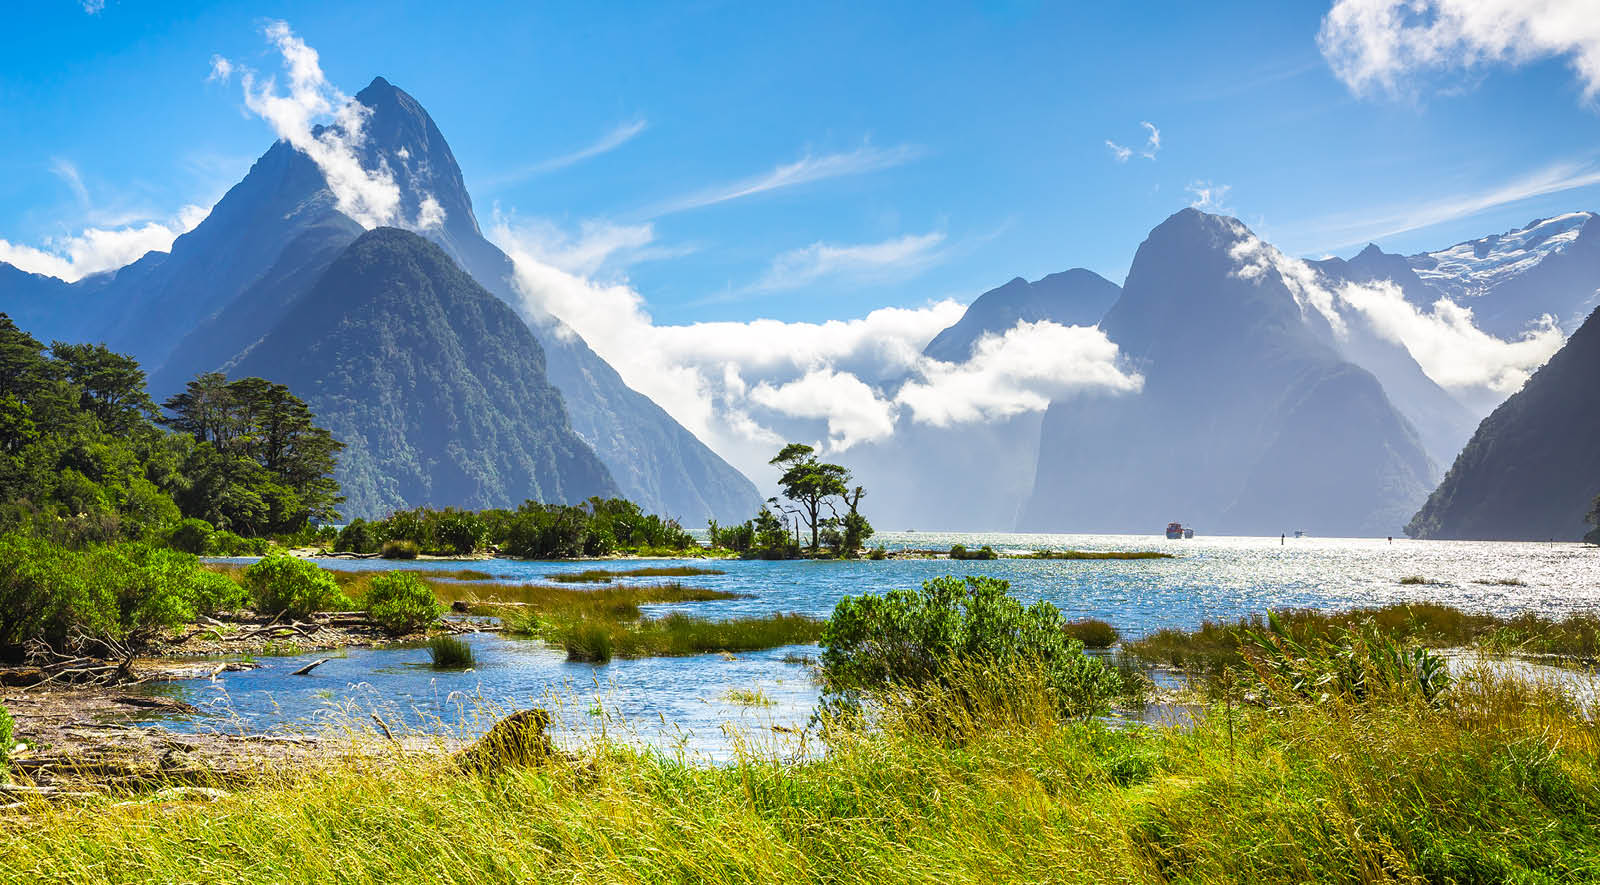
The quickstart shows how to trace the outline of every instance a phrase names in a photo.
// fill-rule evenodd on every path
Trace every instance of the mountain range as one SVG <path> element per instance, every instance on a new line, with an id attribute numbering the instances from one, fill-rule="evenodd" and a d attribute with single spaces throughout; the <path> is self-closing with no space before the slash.
<path id="1" fill-rule="evenodd" d="M 1600 215 L 1576 211 L 1435 251 L 1405 256 L 1370 245 L 1349 259 L 1285 260 L 1236 219 L 1188 209 L 1157 225 L 1140 247 L 1122 286 L 1082 268 L 999 286 L 975 298 L 959 321 L 929 340 L 922 356 L 950 364 L 970 360 L 979 341 L 1027 322 L 1098 327 L 1144 384 L 1139 393 L 1063 395 L 1048 408 L 986 423 L 933 427 L 901 420 L 892 439 L 858 446 L 841 456 L 867 485 L 881 527 L 1150 532 L 1175 519 L 1218 534 L 1267 534 L 1302 529 L 1325 535 L 1385 535 L 1406 528 L 1425 537 L 1571 537 L 1600 481 L 1587 459 L 1559 445 L 1566 410 L 1588 410 L 1580 382 L 1596 348 L 1590 315 L 1600 300 Z M 619 494 L 688 523 L 742 521 L 761 505 L 756 487 L 653 402 L 633 389 L 570 328 L 533 308 L 515 287 L 511 260 L 483 235 L 451 148 L 420 102 L 379 77 L 354 97 L 367 111 L 356 148 L 362 168 L 387 170 L 399 191 L 393 217 L 413 229 L 370 229 L 345 212 L 318 164 L 285 140 L 274 143 L 192 232 L 122 268 L 68 283 L 0 263 L 0 309 L 41 340 L 98 340 L 141 359 L 158 400 L 203 371 L 258 375 L 290 385 L 349 446 L 339 468 L 349 517 L 420 505 L 491 506 Z M 1511 400 L 1486 387 L 1445 387 L 1425 370 L 1392 319 L 1351 300 L 1351 292 L 1395 293 L 1422 319 L 1441 305 L 1469 309 L 1476 328 L 1506 340 L 1551 327 L 1573 336 L 1565 349 Z M 1504 476 L 1540 476 L 1520 486 Z"/>
<path id="2" fill-rule="evenodd" d="M 177 239 L 168 253 L 152 252 L 125 268 L 69 284 L 0 265 L 0 308 L 43 339 L 96 340 L 139 358 L 149 371 L 151 391 L 159 401 L 199 372 L 238 365 L 276 381 L 301 369 L 243 353 L 257 349 L 307 298 L 317 298 L 319 280 L 363 233 L 363 226 L 342 211 L 322 172 L 311 158 L 285 141 L 277 141 L 195 229 Z M 508 430 L 535 439 L 567 431 L 582 439 L 602 461 L 613 483 L 582 482 L 572 487 L 612 488 L 651 511 L 676 516 L 691 526 L 710 518 L 728 521 L 747 519 L 761 504 L 755 486 L 646 397 L 634 391 L 576 334 L 552 318 L 525 324 L 543 353 L 535 361 L 563 400 L 560 427 L 536 422 Z M 369 110 L 359 150 L 363 168 L 390 168 L 400 193 L 397 216 L 422 220 L 426 201 L 434 220 L 419 231 L 483 289 L 507 305 L 521 302 L 511 285 L 511 261 L 481 234 L 459 167 L 434 121 L 413 97 L 379 77 L 354 97 Z M 346 516 L 382 515 L 355 507 L 465 503 L 435 496 L 423 486 L 410 486 L 407 495 L 359 493 Z M 549 492 L 549 488 L 501 476 L 502 504 Z M 361 487 L 350 456 L 340 465 L 339 480 Z M 347 423 L 349 413 L 318 412 L 331 424 Z M 548 421 L 557 413 L 545 408 L 520 416 Z M 468 377 L 451 378 L 456 387 L 470 386 Z M 464 446 L 470 439 L 458 435 L 448 442 Z M 413 445 L 410 439 L 396 441 L 397 451 Z M 464 426 L 441 430 L 466 434 Z"/>

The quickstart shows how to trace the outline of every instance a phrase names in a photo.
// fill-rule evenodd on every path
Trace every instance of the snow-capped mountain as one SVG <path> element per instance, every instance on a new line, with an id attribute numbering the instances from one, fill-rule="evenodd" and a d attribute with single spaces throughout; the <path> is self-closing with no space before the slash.
<path id="1" fill-rule="evenodd" d="M 1442 250 L 1409 256 L 1408 263 L 1426 285 L 1460 305 L 1471 308 L 1483 330 L 1501 337 L 1516 337 L 1549 315 L 1566 335 L 1575 330 L 1600 302 L 1600 216 L 1584 210 L 1536 220 L 1518 229 L 1457 244 Z"/>

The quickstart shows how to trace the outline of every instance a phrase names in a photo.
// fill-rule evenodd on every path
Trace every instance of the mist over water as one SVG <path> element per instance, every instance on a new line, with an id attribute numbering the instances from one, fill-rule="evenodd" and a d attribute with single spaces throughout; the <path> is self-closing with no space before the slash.
<path id="1" fill-rule="evenodd" d="M 1104 618 L 1131 638 L 1165 627 L 1191 628 L 1208 618 L 1233 618 L 1285 607 L 1337 610 L 1409 601 L 1429 601 L 1502 614 L 1530 611 L 1552 616 L 1600 608 L 1600 557 L 1593 548 L 1567 543 L 1456 542 L 1371 539 L 1197 537 L 1186 541 L 1139 536 L 894 532 L 874 537 L 891 550 L 992 546 L 1004 555 L 1047 548 L 1098 551 L 1159 550 L 1176 554 L 1171 560 L 994 560 L 900 559 L 881 561 L 710 561 L 702 564 L 727 573 L 684 579 L 685 583 L 746 594 L 750 598 L 643 607 L 650 616 L 675 611 L 716 619 L 787 611 L 826 617 L 844 595 L 913 587 L 942 574 L 985 575 L 1010 581 L 1012 592 L 1024 600 L 1047 599 L 1072 618 Z M 242 728 L 267 731 L 367 725 L 369 712 L 378 711 L 393 725 L 442 733 L 476 734 L 504 710 L 538 706 L 555 708 L 559 734 L 569 743 L 604 733 L 714 758 L 726 755 L 731 744 L 725 726 L 791 747 L 797 739 L 769 727 L 803 728 L 817 698 L 807 667 L 785 656 L 817 654 L 815 647 L 801 646 L 744 654 L 572 663 L 540 641 L 469 635 L 478 662 L 472 671 L 433 671 L 425 647 L 349 650 L 303 678 L 288 675 L 304 663 L 340 652 L 262 658 L 260 669 L 161 686 L 206 710 L 231 717 L 161 722 L 171 728 Z M 486 560 L 460 564 L 508 581 L 539 582 L 554 574 L 594 568 L 594 563 Z M 450 563 L 330 560 L 322 564 L 341 569 L 442 568 Z M 729 692 L 759 690 L 770 703 L 756 706 L 734 703 Z M 1400 585 L 1409 575 L 1428 579 L 1425 585 Z M 653 561 L 624 561 L 617 568 L 650 565 Z"/>

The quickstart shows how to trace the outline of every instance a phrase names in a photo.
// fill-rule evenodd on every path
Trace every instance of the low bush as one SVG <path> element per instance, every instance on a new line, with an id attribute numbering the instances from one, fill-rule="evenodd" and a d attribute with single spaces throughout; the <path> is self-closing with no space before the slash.
<path id="1" fill-rule="evenodd" d="M 179 551 L 196 555 L 202 555 L 208 553 L 211 538 L 215 530 L 211 524 L 201 519 L 189 518 L 181 521 L 168 535 L 168 545 Z"/>
<path id="2" fill-rule="evenodd" d="M 206 553 L 213 556 L 233 557 L 246 556 L 264 556 L 271 548 L 271 544 L 266 538 L 246 538 L 229 531 L 224 530 L 213 533 L 209 538 Z"/>
<path id="3" fill-rule="evenodd" d="M 372 577 L 365 602 L 369 617 L 391 634 L 400 635 L 414 632 L 433 624 L 443 614 L 443 609 L 429 586 L 416 576 L 405 572 L 392 572 Z"/>
<path id="4" fill-rule="evenodd" d="M 384 542 L 381 549 L 381 557 L 385 559 L 400 560 L 413 560 L 417 558 L 420 552 L 417 542 L 405 540 L 390 540 Z"/>
<path id="5" fill-rule="evenodd" d="M 353 604 L 340 590 L 333 576 L 309 561 L 282 554 L 266 556 L 245 570 L 242 583 L 258 613 L 282 613 L 292 618 L 303 618 L 314 612 L 330 610 L 349 610 Z"/>
<path id="6" fill-rule="evenodd" d="M 362 554 L 371 554 L 379 551 L 380 543 L 371 523 L 359 518 L 354 520 L 339 532 L 334 544 L 334 552 L 348 552 Z"/>
<path id="7" fill-rule="evenodd" d="M 1037 672 L 1061 714 L 1082 719 L 1105 713 L 1121 691 L 1120 678 L 1100 661 L 1084 656 L 1081 642 L 1069 638 L 1060 611 L 1043 600 L 1026 607 L 1009 594 L 1009 582 L 986 577 L 946 577 L 925 582 L 920 590 L 895 590 L 882 595 L 848 596 L 840 600 L 822 633 L 821 676 L 825 697 L 831 706 L 858 709 L 862 701 L 900 693 L 951 693 L 950 702 L 963 709 L 988 704 L 995 699 L 976 695 L 990 692 L 1001 695 L 1011 689 L 1007 679 L 967 679 L 972 672 L 1016 673 Z"/>
<path id="8" fill-rule="evenodd" d="M 428 645 L 431 665 L 434 669 L 466 669 L 474 666 L 475 660 L 471 647 L 465 640 L 453 635 L 441 635 L 430 638 Z"/>
<path id="9" fill-rule="evenodd" d="M 986 545 L 976 550 L 970 550 L 963 545 L 956 544 L 951 547 L 948 555 L 951 560 L 995 560 L 998 556 L 991 546 Z"/>
<path id="10" fill-rule="evenodd" d="M 1093 619 L 1083 619 L 1064 624 L 1064 630 L 1068 638 L 1081 642 L 1085 648 L 1102 649 L 1111 647 L 1120 637 L 1119 630 L 1105 620 Z"/>

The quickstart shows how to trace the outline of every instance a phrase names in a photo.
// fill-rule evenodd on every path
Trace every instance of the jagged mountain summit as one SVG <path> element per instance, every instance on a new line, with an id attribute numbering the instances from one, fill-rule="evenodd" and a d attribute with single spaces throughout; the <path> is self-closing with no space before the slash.
<path id="1" fill-rule="evenodd" d="M 1275 534 L 1300 528 L 1321 535 L 1394 534 L 1431 487 L 1433 468 L 1411 423 L 1396 409 L 1373 374 L 1346 360 L 1307 323 L 1305 314 L 1276 268 L 1246 276 L 1235 253 L 1252 235 L 1238 220 L 1184 209 L 1155 228 L 1138 250 L 1121 294 L 1099 326 L 1146 379 L 1138 396 L 1079 396 L 1052 404 L 1043 421 L 1035 486 L 1021 522 L 1024 530 L 1151 532 L 1176 519 L 1218 534 Z"/>
<path id="2" fill-rule="evenodd" d="M 222 369 L 232 376 L 266 376 L 299 392 L 318 417 L 346 446 L 335 474 L 346 498 L 344 516 L 374 518 L 408 506 L 513 507 L 530 498 L 550 503 L 576 503 L 589 497 L 617 495 L 617 486 L 592 449 L 570 430 L 560 395 L 546 378 L 543 350 L 517 314 L 459 269 L 440 247 L 404 229 L 378 228 L 359 237 L 332 261 L 305 297 L 298 299 L 275 327 Z"/>
<path id="3" fill-rule="evenodd" d="M 55 309 L 38 310 L 40 283 L 12 287 L 0 276 L 0 308 L 27 298 L 37 333 L 69 340 L 99 340 L 138 357 L 150 373 L 152 392 L 161 398 L 198 372 L 218 369 L 255 344 L 307 296 L 338 255 L 364 233 L 361 225 L 342 212 L 318 165 L 288 143 L 280 140 L 266 152 L 198 227 L 175 240 L 170 254 L 154 253 L 102 280 L 93 278 L 46 293 Z M 689 525 L 708 518 L 744 520 L 760 506 L 755 486 L 646 397 L 632 390 L 579 336 L 546 317 L 529 328 L 544 348 L 547 374 L 564 399 L 570 427 L 594 449 L 624 495 L 652 511 L 677 516 Z M 379 77 L 355 97 L 369 109 L 359 155 L 365 169 L 387 169 L 400 191 L 394 218 L 435 243 L 487 291 L 510 306 L 523 302 L 511 284 L 512 266 L 508 258 L 481 234 L 458 164 L 436 125 L 416 99 Z M 273 366 L 259 366 L 271 378 Z"/>
<path id="4" fill-rule="evenodd" d="M 1588 529 L 1584 518 L 1600 488 L 1600 384 L 1600 311 L 1593 313 L 1559 351 L 1517 391 L 1484 420 L 1434 492 L 1406 527 L 1406 532 L 1416 538 L 1492 540 L 1580 540 Z"/>
<path id="5" fill-rule="evenodd" d="M 984 334 L 1003 334 L 1021 322 L 1051 321 L 1063 325 L 1094 326 L 1121 294 L 1118 286 L 1089 270 L 1075 268 L 1030 282 L 1018 277 L 999 287 L 985 292 L 972 302 L 958 322 L 940 332 L 924 349 L 924 355 L 946 362 L 960 363 L 969 358 L 976 343 Z"/>

